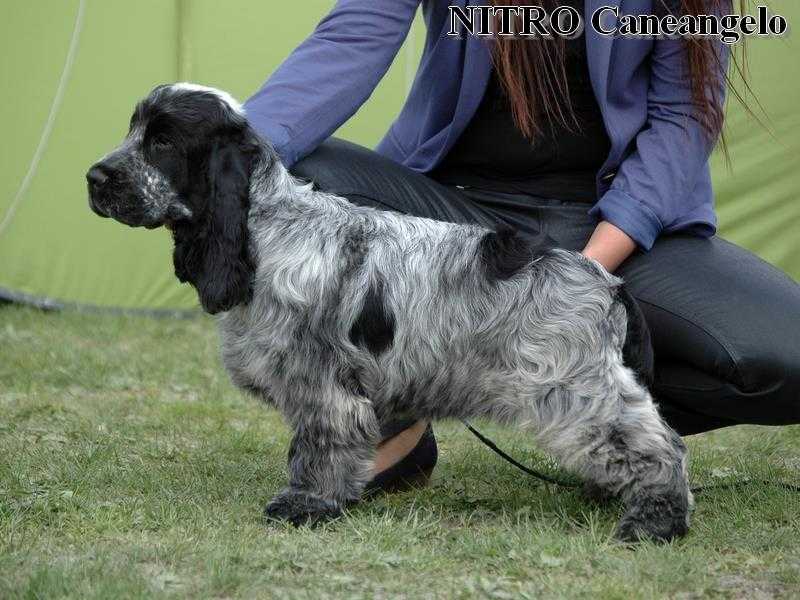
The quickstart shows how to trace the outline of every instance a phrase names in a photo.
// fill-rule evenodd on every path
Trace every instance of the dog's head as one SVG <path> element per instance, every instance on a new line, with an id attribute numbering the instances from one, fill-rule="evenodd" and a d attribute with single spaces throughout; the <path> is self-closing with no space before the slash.
<path id="1" fill-rule="evenodd" d="M 156 87 L 134 110 L 128 134 L 120 146 L 90 168 L 87 174 L 90 207 L 100 216 L 113 218 L 129 226 L 153 228 L 164 225 L 172 229 L 175 240 L 174 262 L 176 277 L 196 287 L 204 309 L 213 314 L 249 301 L 253 267 L 248 251 L 247 215 L 249 208 L 250 178 L 257 159 L 264 156 L 263 145 L 250 127 L 238 103 L 225 92 L 192 84 L 175 84 Z"/>

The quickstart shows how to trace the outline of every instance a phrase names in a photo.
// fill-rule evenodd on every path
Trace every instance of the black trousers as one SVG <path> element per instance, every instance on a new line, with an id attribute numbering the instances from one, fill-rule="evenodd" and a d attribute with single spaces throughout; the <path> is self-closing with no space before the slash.
<path id="1" fill-rule="evenodd" d="M 749 252 L 718 237 L 704 239 L 682 235 L 664 235 L 648 253 L 633 254 L 617 271 L 641 306 L 651 330 L 656 360 L 656 377 L 653 393 L 667 422 L 684 435 L 742 423 L 773 425 L 800 423 L 800 286 L 786 275 Z M 318 188 L 346 197 L 351 202 L 444 221 L 477 223 L 491 228 L 503 222 L 525 233 L 546 232 L 565 248 L 581 250 L 597 223 L 587 213 L 588 205 L 442 185 L 360 146 L 332 138 L 294 168 L 294 174 L 313 181 Z"/>

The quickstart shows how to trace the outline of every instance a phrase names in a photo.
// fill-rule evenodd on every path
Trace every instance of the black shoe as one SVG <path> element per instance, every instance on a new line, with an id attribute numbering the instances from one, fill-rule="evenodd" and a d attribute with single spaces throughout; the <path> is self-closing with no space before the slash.
<path id="1" fill-rule="evenodd" d="M 376 475 L 366 486 L 363 495 L 368 496 L 381 492 L 392 493 L 426 486 L 437 461 L 438 455 L 438 449 L 431 425 L 429 424 L 416 445 L 405 457 L 392 466 Z"/>

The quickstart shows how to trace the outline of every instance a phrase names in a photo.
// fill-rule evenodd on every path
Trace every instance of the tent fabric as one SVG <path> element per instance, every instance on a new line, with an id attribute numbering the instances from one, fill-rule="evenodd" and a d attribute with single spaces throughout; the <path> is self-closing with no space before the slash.
<path id="1" fill-rule="evenodd" d="M 95 217 L 87 207 L 84 173 L 89 166 L 123 138 L 134 103 L 160 82 L 190 80 L 222 88 L 242 99 L 248 96 L 331 8 L 332 0 L 307 0 L 299 6 L 244 0 L 142 0 L 132 3 L 121 0 L 34 0 L 9 4 L 0 23 L 0 84 L 6 92 L 0 110 L 0 123 L 6 136 L 0 163 L 0 294 L 30 302 L 172 311 L 197 308 L 194 291 L 177 283 L 172 273 L 169 232 L 132 229 Z M 800 183 L 800 114 L 793 108 L 800 91 L 800 41 L 790 33 L 783 38 L 749 38 L 750 81 L 758 102 L 766 110 L 765 127 L 758 124 L 734 101 L 729 104 L 727 134 L 732 166 L 730 170 L 719 153 L 712 159 L 721 234 L 753 251 L 800 279 L 800 203 L 796 202 Z M 389 73 L 363 109 L 336 135 L 370 146 L 377 142 L 402 103 L 418 61 L 421 22 L 417 23 Z M 792 0 L 773 0 L 771 9 L 800 24 L 800 5 Z M 752 97 L 749 104 L 759 113 L 758 105 Z"/>

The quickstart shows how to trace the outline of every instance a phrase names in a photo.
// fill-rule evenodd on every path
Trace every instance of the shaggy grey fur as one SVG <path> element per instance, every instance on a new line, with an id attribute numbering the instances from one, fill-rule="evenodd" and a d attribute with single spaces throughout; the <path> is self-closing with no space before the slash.
<path id="1" fill-rule="evenodd" d="M 224 363 L 234 383 L 279 409 L 294 432 L 289 455 L 289 484 L 266 506 L 266 515 L 299 523 L 337 516 L 345 505 L 357 501 L 369 478 L 381 423 L 401 415 L 415 419 L 489 418 L 530 432 L 531 438 L 600 493 L 619 496 L 627 507 L 617 530 L 620 539 L 670 539 L 687 532 L 691 498 L 687 483 L 685 445 L 660 417 L 650 394 L 622 360 L 626 330 L 626 310 L 616 296 L 621 281 L 578 253 L 561 250 L 531 251 L 527 259 L 499 275 L 486 261 L 487 248 L 519 262 L 519 240 L 513 237 L 510 251 L 501 235 L 476 226 L 452 224 L 353 206 L 344 199 L 320 192 L 290 175 L 267 144 L 261 143 L 249 177 L 248 248 L 253 267 L 251 297 L 218 315 Z M 161 176 L 138 201 L 155 203 L 162 214 L 182 193 L 168 189 L 160 200 L 151 198 L 169 177 Z M 210 94 L 201 88 L 175 88 L 160 94 Z M 240 124 L 236 105 L 223 116 Z M 93 196 L 93 206 L 103 206 L 100 192 Z M 215 94 L 224 106 L 226 96 Z M 193 205 L 183 212 L 197 213 Z"/>

